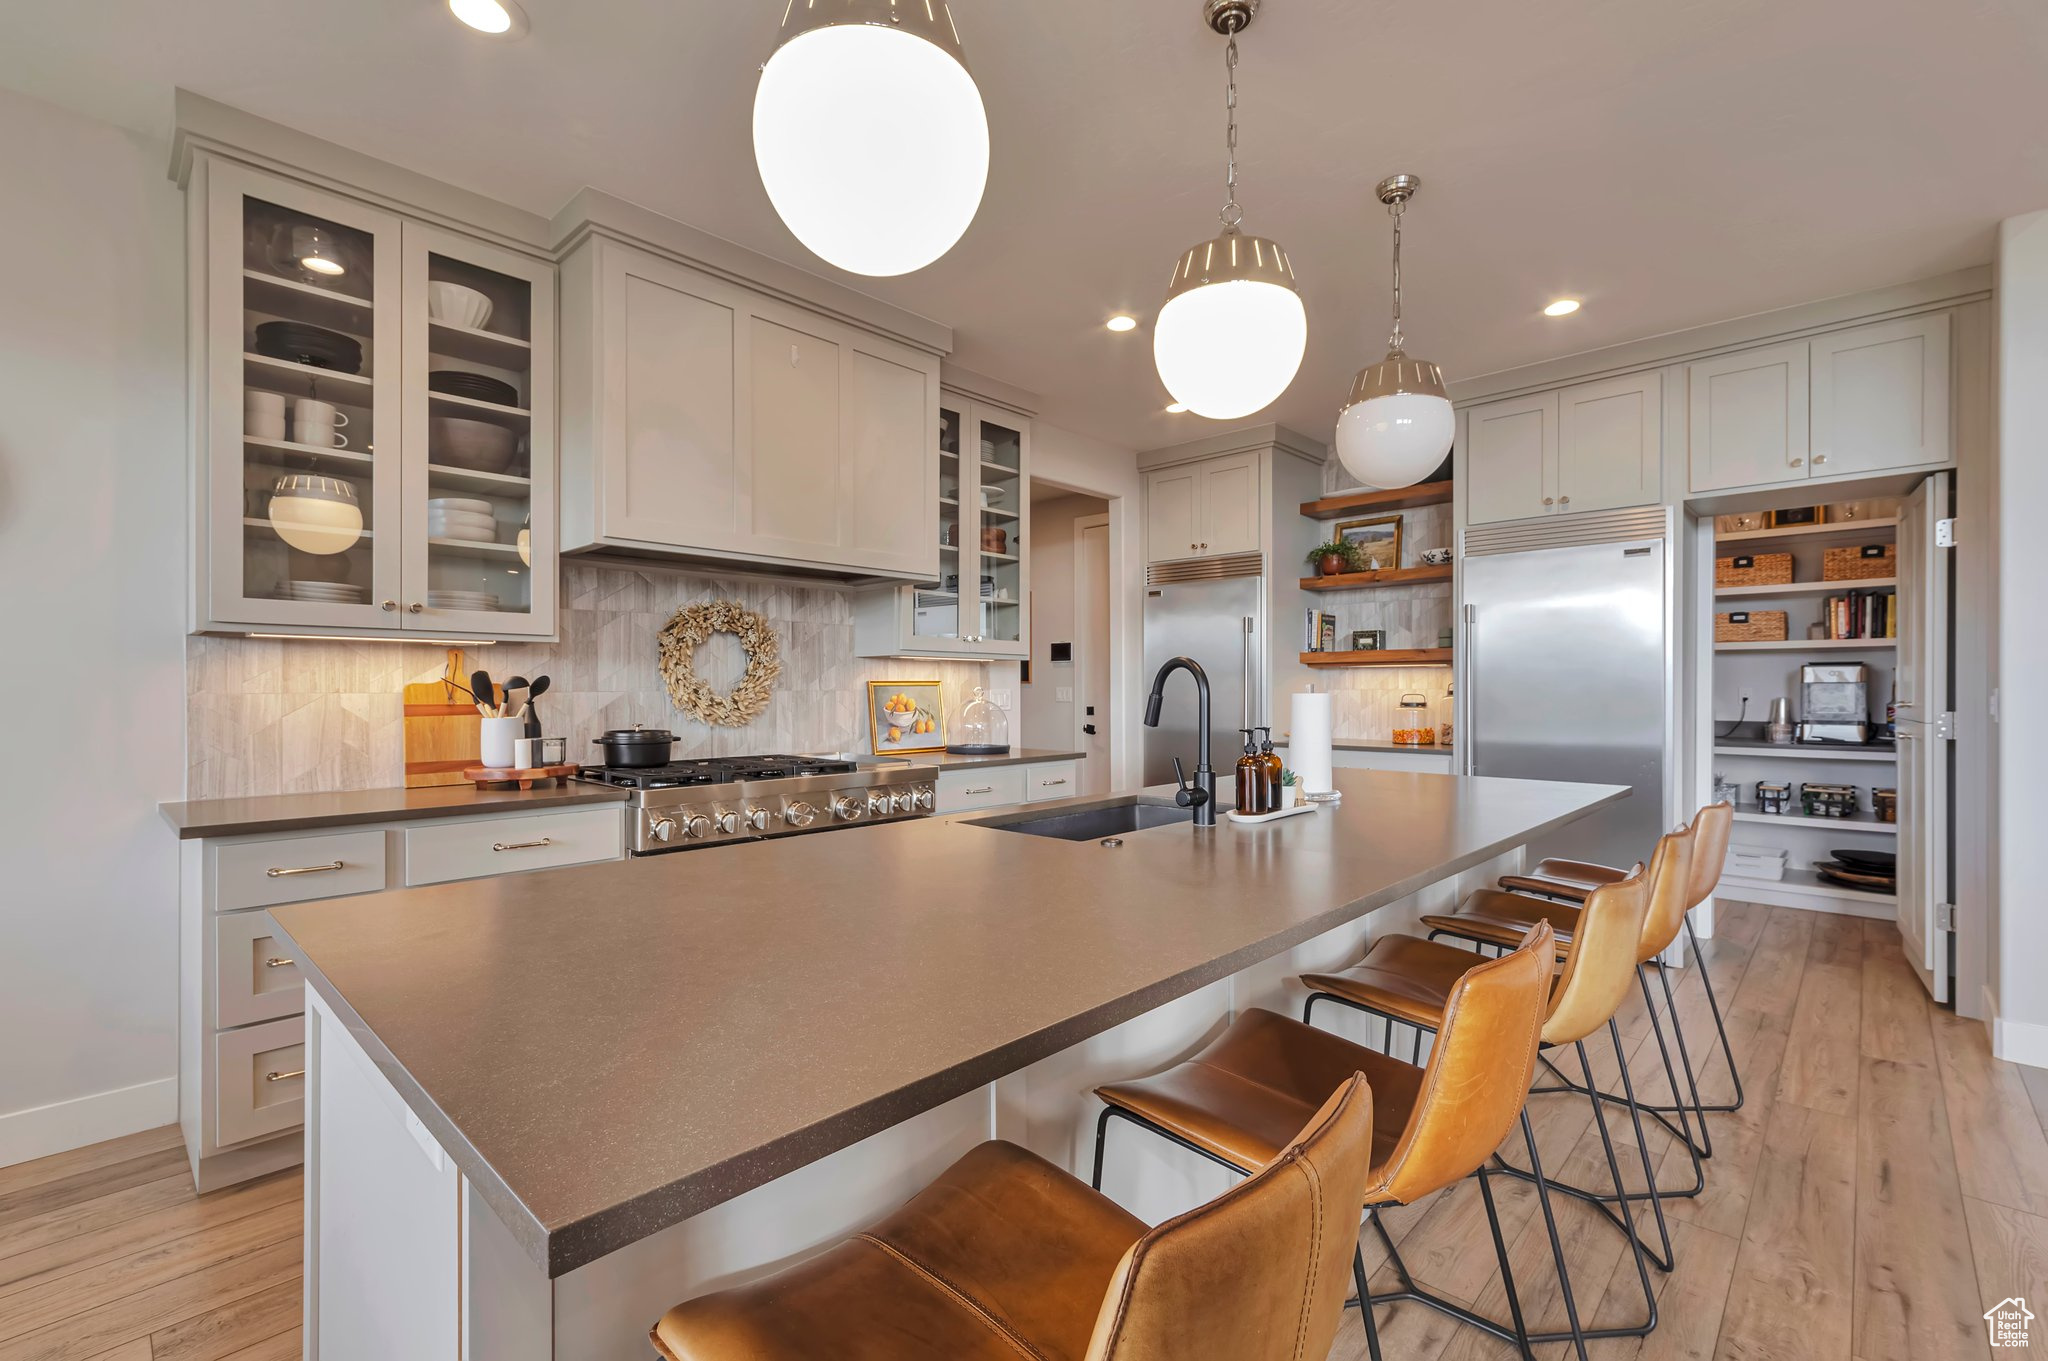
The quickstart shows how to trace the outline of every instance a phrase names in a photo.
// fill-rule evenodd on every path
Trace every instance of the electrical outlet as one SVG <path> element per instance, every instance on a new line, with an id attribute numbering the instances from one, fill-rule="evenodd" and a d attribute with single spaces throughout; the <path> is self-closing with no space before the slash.
<path id="1" fill-rule="evenodd" d="M 1007 710 L 1011 704 L 1011 694 L 1006 690 L 995 690 L 990 692 L 990 697 L 997 706 Z"/>
<path id="2" fill-rule="evenodd" d="M 1069 703 L 1073 701 L 1074 694 L 1073 687 L 1069 686 L 1056 687 L 1056 702 Z"/>

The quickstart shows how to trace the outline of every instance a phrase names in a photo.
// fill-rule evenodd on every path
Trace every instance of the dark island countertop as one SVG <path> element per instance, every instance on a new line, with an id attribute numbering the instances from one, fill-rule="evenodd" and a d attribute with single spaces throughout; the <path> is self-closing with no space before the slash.
<path id="1" fill-rule="evenodd" d="M 629 791 L 573 780 L 558 785 L 531 789 L 481 790 L 470 784 L 424 788 L 388 788 L 358 791 L 275 795 L 165 803 L 159 809 L 181 840 L 255 833 L 279 833 L 305 829 L 521 811 L 604 803 L 624 804 Z"/>
<path id="2" fill-rule="evenodd" d="M 1628 795 L 1624 787 L 1340 769 L 1341 804 L 1264 826 L 1167 826 L 1122 835 L 1119 847 L 1052 840 L 975 824 L 1019 814 L 985 812 L 272 908 L 309 981 L 536 1262 L 555 1277 L 1485 860 Z M 1032 805 L 1030 816 L 1101 805 L 1102 799 Z"/>

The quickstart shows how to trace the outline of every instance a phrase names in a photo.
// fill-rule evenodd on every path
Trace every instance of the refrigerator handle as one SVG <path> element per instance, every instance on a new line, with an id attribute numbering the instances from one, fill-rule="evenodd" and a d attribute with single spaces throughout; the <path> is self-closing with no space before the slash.
<path id="1" fill-rule="evenodd" d="M 1243 720 L 1241 727 L 1250 728 L 1255 723 L 1253 688 L 1253 639 L 1255 620 L 1253 616 L 1242 616 Z"/>
<path id="2" fill-rule="evenodd" d="M 1456 736 L 1458 748 L 1463 754 L 1462 766 L 1465 774 L 1475 776 L 1478 772 L 1475 729 L 1471 720 L 1475 708 L 1476 644 L 1476 606 L 1470 602 L 1463 604 L 1462 615 L 1463 634 L 1462 675 L 1458 678 L 1456 701 L 1464 713 L 1457 720 Z"/>

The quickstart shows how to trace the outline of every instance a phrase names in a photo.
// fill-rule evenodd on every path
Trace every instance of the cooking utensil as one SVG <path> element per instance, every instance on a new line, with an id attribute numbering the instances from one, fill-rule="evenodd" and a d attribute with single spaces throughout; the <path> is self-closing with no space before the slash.
<path id="1" fill-rule="evenodd" d="M 487 672 L 478 669 L 471 674 L 471 695 L 479 710 L 486 717 L 493 716 L 492 711 L 497 703 L 497 693 Z"/>
<path id="2" fill-rule="evenodd" d="M 633 769 L 656 767 L 667 764 L 670 759 L 674 738 L 667 730 L 649 729 L 636 724 L 632 729 L 611 730 L 592 742 L 604 749 L 604 760 L 607 767 Z"/>
<path id="3" fill-rule="evenodd" d="M 551 677 L 544 675 L 534 679 L 529 687 L 522 710 L 522 717 L 531 713 L 533 701 L 546 692 L 551 687 Z"/>
<path id="4" fill-rule="evenodd" d="M 514 676 L 506 681 L 503 686 L 503 699 L 498 712 L 502 716 L 511 718 L 520 717 L 520 702 L 514 698 L 515 691 L 524 691 L 528 686 L 528 680 L 522 676 Z"/>

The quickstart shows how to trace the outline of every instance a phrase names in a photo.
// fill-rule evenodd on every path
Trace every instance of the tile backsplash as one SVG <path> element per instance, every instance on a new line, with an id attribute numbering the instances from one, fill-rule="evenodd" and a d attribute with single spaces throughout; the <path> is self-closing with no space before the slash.
<path id="1" fill-rule="evenodd" d="M 563 565 L 559 643 L 504 643 L 465 650 L 465 669 L 485 668 L 495 677 L 551 675 L 551 690 L 537 705 L 549 735 L 566 736 L 574 760 L 589 751 L 588 740 L 606 729 L 641 723 L 675 731 L 677 757 L 775 752 L 868 751 L 867 680 L 940 679 L 949 714 L 975 684 L 1015 690 L 1015 666 L 921 660 L 854 658 L 851 594 L 781 582 L 573 562 Z M 193 637 L 187 640 L 188 799 L 401 786 L 403 782 L 402 686 L 440 677 L 447 649 L 432 644 Z M 770 620 L 781 643 L 782 671 L 766 714 L 744 728 L 711 728 L 676 711 L 657 669 L 657 635 L 678 608 L 718 599 L 734 599 Z M 698 650 L 697 673 L 724 690 L 741 676 L 745 662 L 735 639 L 720 635 Z"/>

